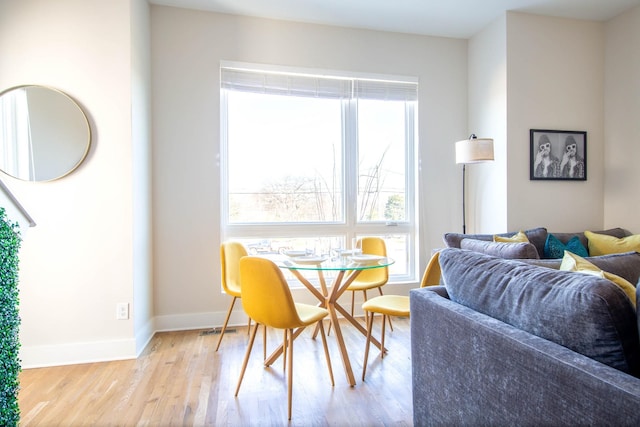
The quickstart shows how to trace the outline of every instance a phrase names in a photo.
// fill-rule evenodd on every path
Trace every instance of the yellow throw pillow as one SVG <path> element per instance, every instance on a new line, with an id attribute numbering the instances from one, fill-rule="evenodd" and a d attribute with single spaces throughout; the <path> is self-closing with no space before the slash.
<path id="1" fill-rule="evenodd" d="M 611 281 L 622 289 L 630 300 L 633 306 L 636 307 L 636 289 L 630 282 L 623 278 L 612 273 L 603 271 L 596 266 L 585 259 L 575 254 L 565 250 L 563 259 L 559 270 L 580 272 L 597 276 Z"/>
<path id="2" fill-rule="evenodd" d="M 588 243 L 590 256 L 596 256 L 634 251 L 640 252 L 640 235 L 633 235 L 622 238 L 618 238 L 606 235 L 594 233 L 590 231 L 585 231 L 584 234 L 588 239 Z"/>
<path id="3" fill-rule="evenodd" d="M 523 231 L 519 231 L 518 233 L 510 237 L 507 237 L 495 235 L 493 237 L 493 241 L 495 242 L 510 243 L 522 243 L 520 242 L 528 243 L 529 241 L 526 235 Z"/>

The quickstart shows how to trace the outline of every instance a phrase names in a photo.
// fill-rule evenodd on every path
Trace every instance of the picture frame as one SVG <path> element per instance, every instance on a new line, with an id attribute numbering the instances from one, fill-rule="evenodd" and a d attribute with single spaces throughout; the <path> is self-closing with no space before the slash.
<path id="1" fill-rule="evenodd" d="M 530 180 L 560 180 L 587 181 L 587 131 L 554 130 L 540 129 L 530 129 Z"/>

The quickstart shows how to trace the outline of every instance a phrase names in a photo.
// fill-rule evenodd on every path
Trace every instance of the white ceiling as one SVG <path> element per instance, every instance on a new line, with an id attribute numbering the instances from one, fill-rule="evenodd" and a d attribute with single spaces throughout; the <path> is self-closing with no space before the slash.
<path id="1" fill-rule="evenodd" d="M 640 0 L 148 0 L 154 4 L 241 15 L 347 27 L 460 38 L 469 38 L 506 11 L 517 11 L 543 15 L 590 20 L 605 21 L 640 4 Z"/>

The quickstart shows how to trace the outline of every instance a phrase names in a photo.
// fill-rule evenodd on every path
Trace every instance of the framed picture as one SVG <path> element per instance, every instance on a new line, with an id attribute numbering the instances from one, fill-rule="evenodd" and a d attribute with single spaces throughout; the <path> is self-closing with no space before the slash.
<path id="1" fill-rule="evenodd" d="M 586 131 L 574 131 L 552 130 L 530 129 L 530 180 L 574 180 L 585 181 L 587 177 L 587 135 Z"/>

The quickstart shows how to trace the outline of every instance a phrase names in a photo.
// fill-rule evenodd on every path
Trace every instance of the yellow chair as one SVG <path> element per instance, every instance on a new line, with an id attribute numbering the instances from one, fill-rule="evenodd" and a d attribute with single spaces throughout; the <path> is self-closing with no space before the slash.
<path id="1" fill-rule="evenodd" d="M 241 298 L 241 293 L 239 267 L 239 262 L 241 258 L 248 255 L 244 246 L 238 242 L 223 242 L 220 250 L 221 268 L 221 281 L 224 292 L 233 297 L 230 304 L 224 324 L 221 330 L 220 336 L 215 350 L 218 351 L 234 306 L 236 299 Z M 249 330 L 251 325 L 251 320 L 249 317 Z"/>
<path id="2" fill-rule="evenodd" d="M 383 295 L 382 286 L 386 284 L 389 278 L 388 267 L 366 270 L 362 271 L 356 278 L 346 289 L 352 292 L 351 305 L 351 315 L 354 316 L 355 294 L 358 291 L 363 291 L 364 301 L 367 301 L 367 290 L 378 288 L 380 295 Z M 385 241 L 381 238 L 377 237 L 364 237 L 358 240 L 358 244 L 361 248 L 363 254 L 377 255 L 387 257 Z"/>
<path id="3" fill-rule="evenodd" d="M 367 321 L 367 335 L 362 375 L 363 382 L 365 377 L 372 331 L 373 327 L 374 314 L 378 313 L 383 315 L 381 331 L 381 358 L 384 358 L 385 326 L 385 321 L 390 316 L 410 317 L 410 300 L 408 296 L 392 295 L 382 295 L 373 298 L 363 303 L 362 308 L 368 314 Z M 439 252 L 436 252 L 430 260 L 421 281 L 421 287 L 438 285 L 440 280 L 441 271 L 439 261 Z"/>
<path id="4" fill-rule="evenodd" d="M 319 325 L 332 386 L 334 385 L 334 380 L 331 363 L 322 321 L 329 313 L 326 309 L 311 305 L 294 302 L 288 285 L 281 271 L 272 261 L 265 258 L 249 256 L 240 259 L 240 272 L 243 307 L 250 318 L 256 322 L 247 348 L 235 394 L 237 396 L 240 388 L 259 325 L 263 325 L 285 330 L 285 339 L 283 345 L 283 355 L 287 370 L 288 396 L 288 419 L 291 420 L 292 404 L 293 354 L 294 328 L 304 328 L 315 323 Z"/>
<path id="5" fill-rule="evenodd" d="M 432 256 L 426 268 L 422 278 L 420 287 L 435 286 L 440 285 L 441 275 L 441 267 L 439 263 L 439 252 L 435 252 Z"/>

